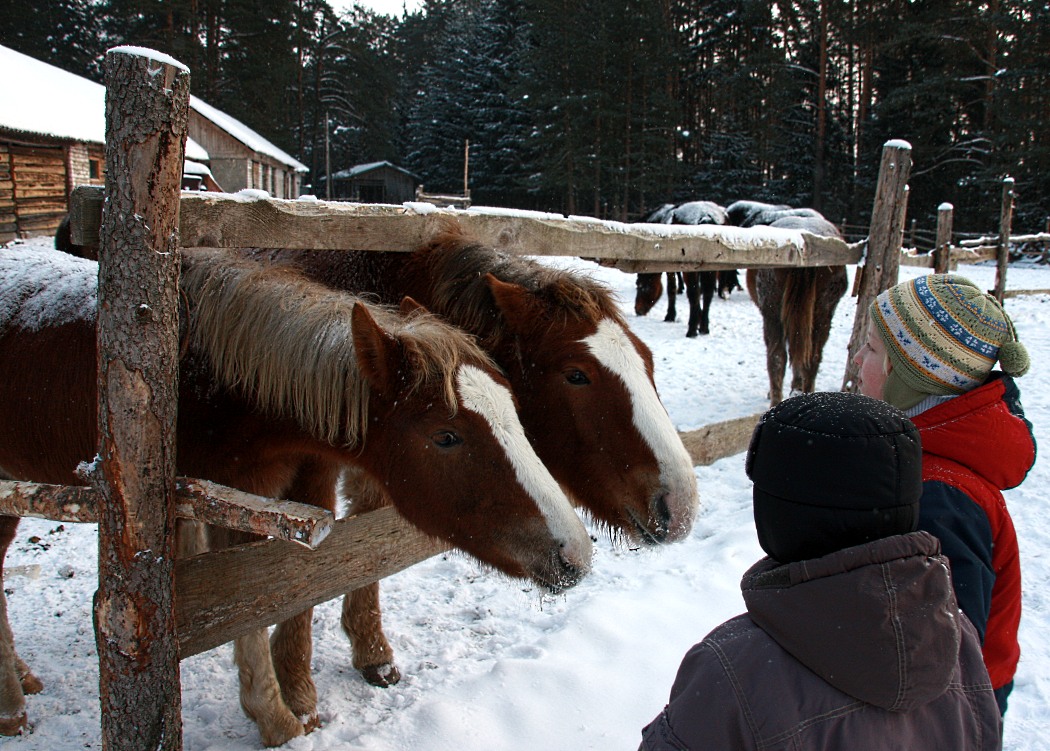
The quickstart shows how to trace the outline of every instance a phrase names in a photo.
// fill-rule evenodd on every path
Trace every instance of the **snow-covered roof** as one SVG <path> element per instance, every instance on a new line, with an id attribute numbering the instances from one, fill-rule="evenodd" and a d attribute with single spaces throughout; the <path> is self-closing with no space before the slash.
<path id="1" fill-rule="evenodd" d="M 403 168 L 388 161 L 379 161 L 375 162 L 355 165 L 349 168 L 332 174 L 332 179 L 346 179 L 360 175 L 382 167 L 388 167 L 403 173 L 417 180 L 421 179 L 417 175 Z"/>
<path id="2" fill-rule="evenodd" d="M 308 168 L 303 164 L 236 119 L 204 102 L 197 97 L 191 95 L 190 107 L 199 114 L 212 122 L 233 137 L 254 151 L 270 156 L 300 172 L 307 172 Z"/>
<path id="3" fill-rule="evenodd" d="M 105 87 L 86 78 L 81 77 L 6 47 L 0 45 L 0 103 L 0 127 L 21 133 L 98 144 L 105 144 Z M 187 137 L 185 158 L 197 161 L 207 161 L 210 157 L 201 146 Z"/>

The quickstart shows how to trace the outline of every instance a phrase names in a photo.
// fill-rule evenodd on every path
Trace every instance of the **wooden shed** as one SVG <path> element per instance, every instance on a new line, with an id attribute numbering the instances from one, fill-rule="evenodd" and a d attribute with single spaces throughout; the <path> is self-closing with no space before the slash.
<path id="1" fill-rule="evenodd" d="M 306 166 L 236 119 L 191 95 L 188 130 L 189 138 L 199 143 L 210 155 L 209 166 L 214 177 L 226 192 L 236 192 L 243 189 L 260 189 L 277 198 L 296 198 L 300 195 L 303 177 L 309 171 Z"/>
<path id="2" fill-rule="evenodd" d="M 104 185 L 105 88 L 101 85 L 0 45 L 0 152 L 0 243 L 23 237 L 53 234 L 68 210 L 68 200 L 74 188 L 81 185 Z M 205 164 L 209 155 L 196 143 L 187 142 L 186 158 Z"/>
<path id="3" fill-rule="evenodd" d="M 415 200 L 417 186 L 421 183 L 421 179 L 413 173 L 388 161 L 382 161 L 356 165 L 332 174 L 331 199 L 368 203 L 381 203 L 398 204 Z"/>

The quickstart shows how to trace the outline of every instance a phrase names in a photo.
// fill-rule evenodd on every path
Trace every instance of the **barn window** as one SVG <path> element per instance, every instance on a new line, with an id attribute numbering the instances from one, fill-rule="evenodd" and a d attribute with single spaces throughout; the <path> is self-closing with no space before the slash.
<path id="1" fill-rule="evenodd" d="M 101 160 L 96 158 L 91 158 L 89 161 L 89 179 L 96 180 L 101 178 Z"/>

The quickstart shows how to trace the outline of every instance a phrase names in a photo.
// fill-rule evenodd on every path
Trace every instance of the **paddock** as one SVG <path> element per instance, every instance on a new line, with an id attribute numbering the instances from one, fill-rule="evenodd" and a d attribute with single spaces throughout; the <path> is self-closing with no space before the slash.
<path id="1" fill-rule="evenodd" d="M 318 520 L 317 525 L 331 525 L 331 534 L 313 534 L 318 549 L 309 553 L 278 538 L 287 524 L 283 512 L 273 516 L 264 501 L 261 508 L 207 490 L 188 506 L 173 507 L 169 513 L 189 514 L 232 526 L 250 523 L 249 530 L 272 535 L 275 539 L 220 554 L 209 554 L 152 570 L 158 589 L 175 595 L 158 606 L 172 608 L 174 631 L 147 635 L 176 646 L 168 663 L 151 667 L 164 673 L 171 685 L 164 706 L 138 701 L 134 717 L 107 710 L 107 698 L 128 707 L 137 697 L 120 695 L 119 677 L 102 670 L 103 682 L 110 681 L 101 712 L 104 748 L 134 748 L 136 735 L 127 729 L 180 715 L 178 661 L 225 642 L 237 634 L 279 620 L 283 614 L 325 601 L 353 587 L 386 577 L 442 551 L 387 509 L 344 521 Z M 511 252 L 560 255 L 602 260 L 624 270 L 703 269 L 858 264 L 862 249 L 796 232 L 711 232 L 697 228 L 658 228 L 516 212 L 476 211 L 451 213 L 480 240 Z M 172 234 L 159 236 L 176 247 L 279 247 L 410 251 L 428 236 L 442 210 L 415 206 L 335 206 L 314 201 L 242 200 L 238 198 L 183 195 L 163 216 Z M 867 261 L 857 279 L 861 313 L 874 292 L 895 282 L 904 214 L 902 198 L 911 151 L 894 142 L 884 149 L 885 191 L 877 195 Z M 17 483 L 0 483 L 6 513 L 89 522 L 95 491 L 80 491 L 72 502 L 64 489 L 49 490 Z M 747 416 L 693 430 L 682 437 L 697 464 L 707 465 L 743 449 L 755 417 Z M 352 574 L 307 589 L 308 570 L 338 555 Z M 99 236 L 91 194 L 82 201 L 74 231 L 82 245 Z M 102 221 L 102 246 L 118 264 L 121 252 L 141 254 L 148 244 L 121 249 L 112 217 Z M 286 571 L 287 590 L 275 591 L 267 581 L 268 566 Z M 114 191 L 128 190 L 135 176 L 113 164 Z M 181 719 L 164 734 L 164 748 L 182 748 Z M 171 171 L 164 164 L 182 164 L 180 147 L 158 157 L 155 172 Z M 99 533 L 104 540 L 118 529 L 104 504 Z M 848 352 L 827 353 L 824 368 L 833 372 L 848 359 Z M 99 638 L 110 649 L 129 651 L 118 639 Z M 100 566 L 100 587 L 113 585 Z M 104 478 L 95 478 L 103 499 L 107 496 Z M 856 316 L 852 341 L 863 316 Z"/>

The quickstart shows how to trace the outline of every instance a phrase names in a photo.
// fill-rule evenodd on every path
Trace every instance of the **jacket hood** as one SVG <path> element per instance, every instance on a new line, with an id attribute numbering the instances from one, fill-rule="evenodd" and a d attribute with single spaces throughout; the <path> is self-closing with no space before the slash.
<path id="1" fill-rule="evenodd" d="M 920 432 L 924 452 L 949 459 L 963 465 L 1001 490 L 1015 487 L 1021 483 L 1035 462 L 1036 447 L 1030 424 L 1024 417 L 1018 389 L 1011 378 L 995 371 L 987 383 L 967 393 L 952 399 L 911 418 Z"/>
<path id="2" fill-rule="evenodd" d="M 940 542 L 924 531 L 885 538 L 815 559 L 782 565 L 767 557 L 759 561 L 744 575 L 741 585 L 750 618 L 796 659 L 837 689 L 867 703 L 892 711 L 905 712 L 943 695 L 955 670 L 960 649 L 961 627 L 947 559 L 940 554 Z"/>

